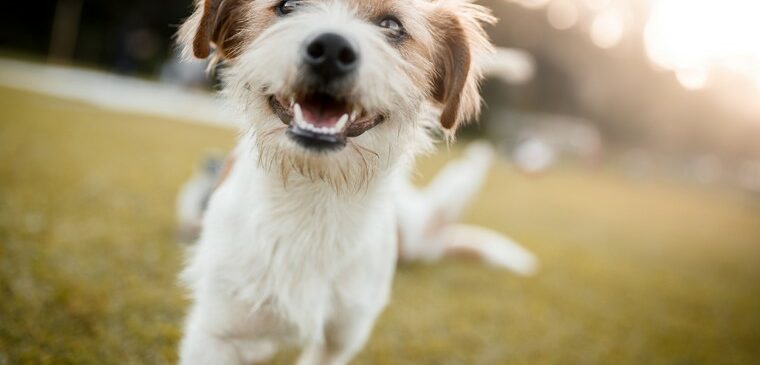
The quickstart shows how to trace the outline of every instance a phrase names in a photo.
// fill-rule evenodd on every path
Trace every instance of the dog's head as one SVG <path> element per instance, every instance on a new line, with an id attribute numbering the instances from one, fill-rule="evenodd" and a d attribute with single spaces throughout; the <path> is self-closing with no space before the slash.
<path id="1" fill-rule="evenodd" d="M 365 180 L 379 169 L 427 143 L 426 120 L 437 120 L 444 131 L 452 132 L 462 123 L 476 116 L 480 108 L 478 85 L 481 77 L 479 63 L 491 48 L 481 24 L 493 20 L 487 10 L 466 0 L 198 0 L 195 12 L 180 29 L 180 39 L 188 54 L 201 58 L 213 57 L 227 65 L 224 75 L 225 91 L 242 106 L 263 161 L 279 169 L 287 180 L 289 171 L 335 183 Z"/>

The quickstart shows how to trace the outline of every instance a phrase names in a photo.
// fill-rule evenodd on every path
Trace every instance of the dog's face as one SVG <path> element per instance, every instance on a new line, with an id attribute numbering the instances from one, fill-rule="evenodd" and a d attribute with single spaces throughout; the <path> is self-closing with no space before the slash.
<path id="1" fill-rule="evenodd" d="M 180 39 L 196 57 L 206 58 L 215 47 L 215 57 L 228 65 L 224 75 L 226 92 L 242 105 L 265 167 L 278 169 L 286 180 L 291 171 L 337 185 L 362 185 L 371 176 L 428 143 L 425 121 L 436 119 L 445 130 L 453 131 L 463 121 L 477 115 L 479 107 L 478 83 L 480 79 L 479 59 L 491 49 L 480 23 L 492 20 L 486 9 L 462 0 L 199 0 L 195 14 L 182 26 Z"/>

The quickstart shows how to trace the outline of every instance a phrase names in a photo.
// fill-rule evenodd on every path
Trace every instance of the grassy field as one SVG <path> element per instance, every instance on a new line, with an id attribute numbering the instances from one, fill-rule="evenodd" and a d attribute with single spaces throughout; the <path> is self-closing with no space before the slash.
<path id="1" fill-rule="evenodd" d="M 543 268 L 536 277 L 525 279 L 468 262 L 449 261 L 439 264 L 402 266 L 397 275 L 393 299 L 357 364 L 760 364 L 760 202 L 731 192 L 709 191 L 670 183 L 632 182 L 608 173 L 561 169 L 536 179 L 518 174 L 506 164 L 500 164 L 466 220 L 507 232 L 539 255 Z M 174 364 L 186 301 L 175 280 L 183 251 L 173 240 L 174 195 L 202 153 L 209 148 L 228 149 L 234 141 L 233 132 L 137 115 L 117 114 L 83 105 L 0 88 L 0 364 Z M 422 161 L 422 180 L 456 151 Z M 294 358 L 292 353 L 278 357 L 276 364 L 287 364 Z"/>

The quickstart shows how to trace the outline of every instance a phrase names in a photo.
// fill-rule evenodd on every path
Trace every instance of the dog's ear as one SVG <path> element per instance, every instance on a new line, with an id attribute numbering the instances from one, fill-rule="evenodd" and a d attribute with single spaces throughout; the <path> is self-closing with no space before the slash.
<path id="1" fill-rule="evenodd" d="M 438 42 L 434 51 L 435 76 L 433 82 L 433 98 L 441 107 L 441 124 L 446 130 L 455 131 L 460 124 L 477 117 L 480 111 L 481 104 L 479 85 L 482 78 L 481 65 L 485 57 L 489 56 L 493 48 L 482 26 L 483 23 L 493 23 L 495 20 L 487 9 L 463 0 L 449 3 L 436 11 L 431 19 L 435 35 Z"/>
<path id="2" fill-rule="evenodd" d="M 235 58 L 239 54 L 242 39 L 240 35 L 245 25 L 244 11 L 241 11 L 247 0 L 196 0 L 195 11 L 181 26 L 178 34 L 180 44 L 184 49 L 184 54 L 193 56 L 204 60 L 211 54 L 212 46 L 216 49 L 216 57 L 223 59 Z"/>

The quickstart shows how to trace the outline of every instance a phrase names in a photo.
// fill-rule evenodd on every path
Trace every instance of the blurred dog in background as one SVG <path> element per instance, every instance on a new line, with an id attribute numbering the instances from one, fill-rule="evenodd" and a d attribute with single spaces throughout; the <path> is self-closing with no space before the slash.
<path id="1" fill-rule="evenodd" d="M 465 206 L 480 189 L 493 159 L 493 150 L 482 143 L 469 146 L 463 159 L 450 163 L 426 189 L 415 189 L 408 179 L 416 156 L 431 150 L 436 134 L 450 139 L 459 125 L 477 116 L 480 108 L 479 85 L 485 66 L 492 62 L 492 47 L 481 26 L 494 20 L 486 9 L 465 0 L 253 0 L 199 0 L 195 12 L 180 29 L 180 40 L 189 55 L 224 63 L 224 93 L 247 122 L 247 128 L 224 168 L 213 158 L 182 191 L 178 205 L 181 229 L 187 236 L 202 231 L 182 277 L 192 292 L 193 306 L 189 314 L 180 352 L 181 364 L 244 364 L 269 360 L 281 346 L 295 345 L 304 348 L 298 364 L 346 364 L 363 346 L 377 317 L 387 303 L 397 259 L 434 261 L 448 254 L 473 254 L 494 265 L 529 275 L 536 265 L 532 255 L 496 232 L 455 223 Z"/>

